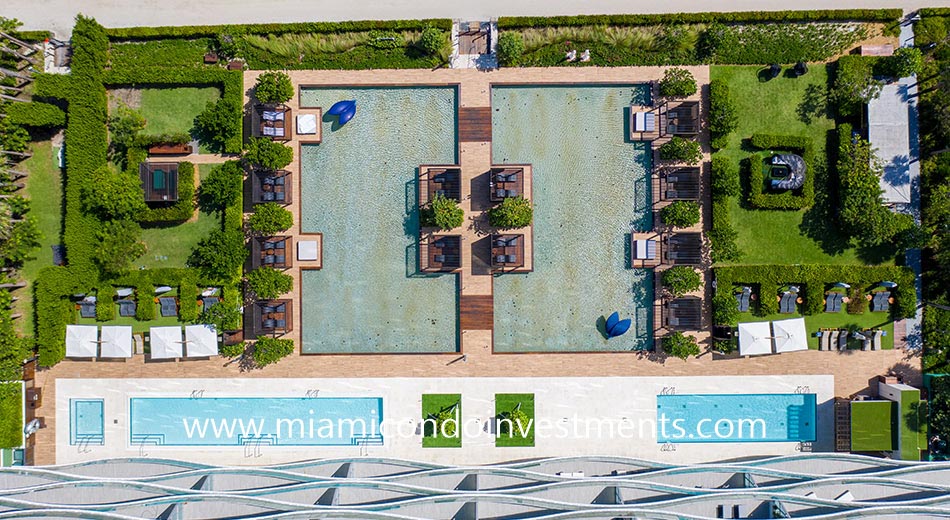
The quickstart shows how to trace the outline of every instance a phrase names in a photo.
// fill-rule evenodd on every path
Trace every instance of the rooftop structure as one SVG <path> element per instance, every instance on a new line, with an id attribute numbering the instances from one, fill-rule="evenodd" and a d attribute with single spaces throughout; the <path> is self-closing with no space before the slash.
<path id="1" fill-rule="evenodd" d="M 700 101 L 680 101 L 678 102 L 667 102 L 660 111 L 661 131 L 664 135 L 681 136 L 693 136 L 699 134 L 701 121 L 700 120 Z"/>
<path id="2" fill-rule="evenodd" d="M 139 173 L 142 185 L 145 195 L 146 202 L 174 202 L 178 200 L 178 163 L 170 162 L 144 162 L 139 165 Z"/>
<path id="3" fill-rule="evenodd" d="M 663 305 L 663 323 L 666 328 L 677 330 L 693 331 L 702 329 L 703 303 L 702 298 L 694 296 L 685 296 L 670 300 Z"/>
<path id="4" fill-rule="evenodd" d="M 703 257 L 703 242 L 702 233 L 692 232 L 681 232 L 679 233 L 672 233 L 664 237 L 665 244 L 664 255 L 665 260 L 674 265 L 698 265 L 702 263 Z"/>
<path id="5" fill-rule="evenodd" d="M 420 206 L 426 204 L 432 200 L 438 195 L 457 201 L 461 201 L 461 169 L 458 165 L 448 166 L 424 165 L 419 167 L 418 198 Z"/>
<path id="6" fill-rule="evenodd" d="M 255 302 L 251 307 L 251 321 L 246 326 L 250 326 L 253 337 L 264 335 L 281 335 L 293 331 L 293 299 L 280 299 L 278 300 L 267 300 Z"/>
<path id="7" fill-rule="evenodd" d="M 667 169 L 661 172 L 657 176 L 660 186 L 658 200 L 699 200 L 701 189 L 701 171 L 699 167 L 676 167 L 678 168 Z"/>

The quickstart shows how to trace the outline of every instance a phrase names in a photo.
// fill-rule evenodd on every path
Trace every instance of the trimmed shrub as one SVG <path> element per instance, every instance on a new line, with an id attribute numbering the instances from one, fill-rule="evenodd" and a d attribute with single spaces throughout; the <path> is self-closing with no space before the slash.
<path id="1" fill-rule="evenodd" d="M 143 191 L 139 177 L 128 172 L 117 172 L 107 165 L 103 165 L 91 174 L 83 190 L 83 202 L 86 210 L 104 220 L 114 220 L 131 219 L 141 214 L 146 208 Z"/>
<path id="2" fill-rule="evenodd" d="M 668 334 L 661 339 L 661 344 L 663 349 L 668 355 L 685 360 L 692 356 L 696 356 L 700 354 L 701 350 L 694 336 L 689 336 L 677 331 Z"/>
<path id="3" fill-rule="evenodd" d="M 450 230 L 458 227 L 462 225 L 464 221 L 464 212 L 459 206 L 458 202 L 438 194 L 430 202 L 429 206 L 420 210 L 420 224 L 424 227 L 436 227 L 442 230 Z"/>
<path id="4" fill-rule="evenodd" d="M 506 198 L 498 205 L 491 208 L 488 212 L 489 223 L 491 226 L 503 229 L 510 229 L 526 227 L 532 223 L 533 211 L 530 201 L 520 196 L 512 198 Z"/>
<path id="5" fill-rule="evenodd" d="M 243 233 L 239 230 L 229 229 L 227 230 L 215 230 L 206 238 L 200 241 L 191 254 L 188 261 L 189 265 L 200 269 L 203 275 L 214 280 L 229 280 L 234 278 L 248 255 L 248 251 L 245 245 Z"/>
<path id="6" fill-rule="evenodd" d="M 738 166 L 726 156 L 717 154 L 712 157 L 711 168 L 711 183 L 710 187 L 713 198 L 718 198 L 738 196 L 741 192 Z"/>
<path id="7" fill-rule="evenodd" d="M 691 267 L 685 266 L 674 266 L 663 271 L 661 277 L 662 284 L 673 297 L 678 297 L 690 292 L 700 289 L 702 285 L 702 279 L 699 272 Z"/>
<path id="8" fill-rule="evenodd" d="M 138 222 L 145 224 L 185 222 L 193 216 L 195 208 L 195 166 L 189 162 L 180 162 L 178 168 L 178 200 L 173 204 L 169 206 L 148 207 L 136 216 Z M 138 161 L 133 159 L 139 153 L 144 160 L 144 151 L 134 148 L 129 155 L 130 168 L 137 168 Z"/>
<path id="9" fill-rule="evenodd" d="M 257 367 L 262 368 L 268 365 L 273 364 L 294 353 L 294 344 L 292 340 L 288 339 L 282 339 L 260 336 L 253 345 L 252 358 Z"/>
<path id="10" fill-rule="evenodd" d="M 421 50 L 427 54 L 434 56 L 438 55 L 448 42 L 445 32 L 437 28 L 429 26 L 423 30 L 419 39 L 418 45 Z"/>
<path id="11" fill-rule="evenodd" d="M 101 283 L 97 289 L 98 298 L 96 304 L 96 321 L 110 321 L 115 319 L 116 309 L 116 305 L 113 298 L 115 287 L 109 283 Z"/>
<path id="12" fill-rule="evenodd" d="M 884 70 L 887 75 L 897 78 L 903 78 L 918 74 L 921 72 L 923 65 L 923 55 L 919 48 L 913 47 L 900 47 L 894 51 L 893 55 L 882 60 Z"/>
<path id="13" fill-rule="evenodd" d="M 659 82 L 659 92 L 662 97 L 685 97 L 693 95 L 697 92 L 697 83 L 691 72 L 685 69 L 679 68 L 672 68 L 665 70 L 663 78 Z"/>
<path id="14" fill-rule="evenodd" d="M 12 123 L 25 126 L 40 127 L 61 127 L 65 125 L 65 112 L 57 106 L 50 104 L 37 101 L 29 103 L 9 103 L 5 108 L 5 112 L 8 120 Z"/>
<path id="15" fill-rule="evenodd" d="M 692 201 L 676 201 L 662 208 L 659 213 L 661 219 L 664 224 L 672 227 L 683 228 L 692 226 L 696 224 L 700 221 L 700 207 L 698 202 Z"/>
<path id="16" fill-rule="evenodd" d="M 707 234 L 710 244 L 711 251 L 710 255 L 713 262 L 736 262 L 742 257 L 737 243 L 738 233 L 732 226 L 729 209 L 729 198 L 714 198 L 712 204 L 712 224 L 711 229 Z"/>
<path id="17" fill-rule="evenodd" d="M 743 23 L 780 22 L 857 21 L 892 23 L 899 21 L 903 16 L 902 9 L 843 9 L 841 10 L 795 10 L 773 11 L 709 12 L 656 14 L 571 15 L 546 17 L 536 16 L 508 17 L 499 17 L 497 22 L 499 29 L 533 28 L 548 27 L 597 25 L 608 26 L 635 26 L 673 24 Z M 922 13 L 929 10 L 925 8 Z"/>
<path id="18" fill-rule="evenodd" d="M 738 114 L 735 102 L 730 93 L 728 83 L 718 78 L 711 81 L 709 89 L 710 110 L 708 116 L 709 128 L 711 135 L 711 145 L 717 149 L 725 147 L 728 135 L 732 133 L 738 126 Z"/>
<path id="19" fill-rule="evenodd" d="M 738 324 L 740 313 L 738 306 L 738 301 L 734 295 L 726 291 L 717 291 L 712 299 L 713 315 L 713 325 L 730 326 L 734 327 Z"/>
<path id="20" fill-rule="evenodd" d="M 523 37 L 520 33 L 504 31 L 499 35 L 497 45 L 497 58 L 500 65 L 505 66 L 513 66 L 517 65 L 525 50 Z"/>
<path id="21" fill-rule="evenodd" d="M 425 20 L 368 20 L 333 22 L 266 23 L 233 25 L 154 26 L 150 27 L 110 28 L 105 31 L 111 40 L 140 40 L 170 38 L 185 38 L 216 37 L 221 34 L 239 35 L 246 34 L 274 35 L 300 33 L 328 34 L 376 30 L 419 31 L 430 25 L 448 32 L 452 25 L 451 19 L 427 19 Z"/>
<path id="22" fill-rule="evenodd" d="M 828 98 L 836 108 L 839 116 L 844 117 L 850 117 L 859 116 L 863 105 L 878 97 L 883 87 L 883 83 L 874 78 L 874 68 L 879 58 L 875 57 L 853 56 L 849 55 L 840 57 L 836 64 L 836 72 L 833 86 L 830 90 Z"/>
<path id="23" fill-rule="evenodd" d="M 200 183 L 198 199 L 200 207 L 207 212 L 221 210 L 240 201 L 242 194 L 244 173 L 239 161 L 229 161 L 214 167 Z"/>
<path id="24" fill-rule="evenodd" d="M 291 291 L 293 286 L 293 278 L 289 275 L 270 267 L 261 267 L 249 272 L 246 276 L 247 288 L 259 299 L 274 299 Z"/>
<path id="25" fill-rule="evenodd" d="M 131 220 L 117 220 L 104 223 L 97 233 L 98 242 L 95 247 L 95 262 L 103 272 L 115 274 L 129 269 L 132 263 L 146 252 L 146 245 L 140 241 L 141 229 L 137 223 Z"/>
<path id="26" fill-rule="evenodd" d="M 199 311 L 198 308 L 198 288 L 193 277 L 187 279 L 183 279 L 179 286 L 179 320 L 186 322 L 193 322 L 197 319 Z"/>
<path id="27" fill-rule="evenodd" d="M 278 170 L 285 167 L 293 161 L 293 149 L 281 143 L 265 138 L 252 138 L 244 157 L 250 164 L 271 170 Z"/>
<path id="28" fill-rule="evenodd" d="M 202 309 L 196 320 L 197 322 L 215 326 L 217 331 L 226 331 L 238 328 L 241 318 L 240 306 L 221 301 L 209 307 Z M 226 356 L 230 358 L 236 356 Z M 241 352 L 244 350 L 242 345 Z"/>
<path id="29" fill-rule="evenodd" d="M 279 204 L 272 202 L 256 205 L 253 213 L 248 220 L 249 227 L 252 232 L 260 234 L 274 234 L 290 228 L 293 224 L 293 214 L 288 210 Z"/>
<path id="30" fill-rule="evenodd" d="M 292 82 L 290 78 L 286 73 L 277 71 L 270 71 L 262 73 L 258 76 L 256 85 L 254 91 L 254 96 L 259 102 L 267 104 L 274 103 L 284 103 L 291 99 L 294 94 L 294 90 Z"/>
<path id="31" fill-rule="evenodd" d="M 762 134 L 754 134 L 750 139 L 750 143 L 753 147 L 774 153 L 787 151 L 801 156 L 805 162 L 807 169 L 803 186 L 797 190 L 787 190 L 780 192 L 771 192 L 766 186 L 764 168 L 767 157 L 763 154 L 753 154 L 743 162 L 749 181 L 749 192 L 746 201 L 751 207 L 761 209 L 772 209 L 795 210 L 810 207 L 814 202 L 814 180 L 818 164 L 815 158 L 811 141 L 808 137 Z"/>
<path id="32" fill-rule="evenodd" d="M 680 162 L 692 165 L 698 164 L 702 158 L 702 152 L 699 142 L 677 136 L 675 136 L 659 147 L 659 155 L 661 160 L 668 161 Z"/>

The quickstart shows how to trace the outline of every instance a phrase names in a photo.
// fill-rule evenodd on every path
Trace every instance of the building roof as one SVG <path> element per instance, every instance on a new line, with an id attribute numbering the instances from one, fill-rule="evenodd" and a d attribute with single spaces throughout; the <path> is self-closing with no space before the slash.
<path id="1" fill-rule="evenodd" d="M 174 202 L 178 200 L 178 162 L 142 162 L 139 167 L 139 174 L 145 196 L 146 202 Z"/>

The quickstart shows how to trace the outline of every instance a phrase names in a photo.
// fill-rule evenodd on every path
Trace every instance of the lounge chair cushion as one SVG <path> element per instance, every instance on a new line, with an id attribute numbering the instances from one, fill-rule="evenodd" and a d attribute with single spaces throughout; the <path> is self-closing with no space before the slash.
<path id="1" fill-rule="evenodd" d="M 159 298 L 161 314 L 164 317 L 172 317 L 177 316 L 177 302 L 175 298 L 167 297 Z"/>
<path id="2" fill-rule="evenodd" d="M 120 300 L 117 302 L 119 305 L 119 315 L 123 317 L 131 317 L 135 316 L 136 312 L 136 302 L 132 300 Z"/>

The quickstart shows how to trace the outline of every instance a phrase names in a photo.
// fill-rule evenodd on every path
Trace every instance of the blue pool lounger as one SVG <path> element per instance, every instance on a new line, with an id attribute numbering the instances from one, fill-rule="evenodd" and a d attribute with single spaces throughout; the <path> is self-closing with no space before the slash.
<path id="1" fill-rule="evenodd" d="M 342 100 L 333 104 L 329 110 L 327 111 L 327 115 L 336 116 L 340 116 L 345 112 L 352 107 L 355 107 L 357 101 L 353 100 Z"/>

